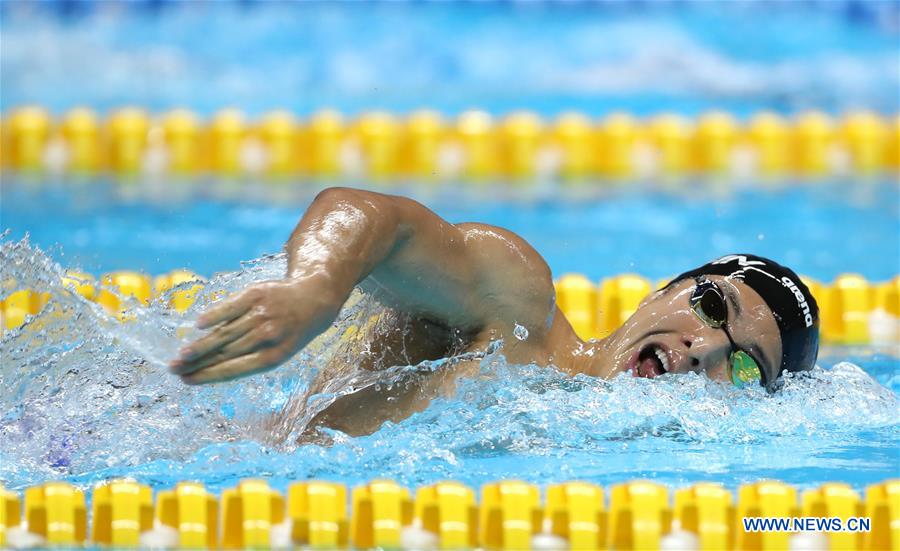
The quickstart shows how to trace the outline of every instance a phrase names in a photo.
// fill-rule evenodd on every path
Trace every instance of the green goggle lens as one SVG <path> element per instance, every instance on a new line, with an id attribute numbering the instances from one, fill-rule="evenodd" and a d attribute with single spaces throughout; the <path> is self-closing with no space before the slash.
<path id="1" fill-rule="evenodd" d="M 731 356 L 731 379 L 734 385 L 739 388 L 743 388 L 750 384 L 757 384 L 761 379 L 761 372 L 759 367 L 755 360 L 747 353 L 741 350 L 734 352 Z"/>

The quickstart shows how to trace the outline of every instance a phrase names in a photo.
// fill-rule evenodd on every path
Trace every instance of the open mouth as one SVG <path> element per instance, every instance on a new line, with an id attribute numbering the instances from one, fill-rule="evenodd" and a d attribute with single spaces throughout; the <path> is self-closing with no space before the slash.
<path id="1" fill-rule="evenodd" d="M 634 374 L 639 377 L 649 378 L 653 378 L 668 372 L 670 369 L 668 357 L 663 348 L 655 344 L 647 344 L 639 353 Z"/>

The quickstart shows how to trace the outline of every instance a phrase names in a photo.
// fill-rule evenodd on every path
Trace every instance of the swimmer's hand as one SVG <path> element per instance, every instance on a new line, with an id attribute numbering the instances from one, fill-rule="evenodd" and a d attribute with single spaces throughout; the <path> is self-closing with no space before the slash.
<path id="1" fill-rule="evenodd" d="M 337 315 L 347 296 L 336 296 L 333 286 L 324 275 L 291 280 L 263 282 L 252 286 L 235 296 L 222 301 L 202 314 L 196 323 L 199 329 L 213 328 L 210 333 L 182 348 L 177 358 L 170 363 L 170 370 L 188 384 L 201 384 L 228 380 L 272 369 L 289 358 L 328 328 Z"/>

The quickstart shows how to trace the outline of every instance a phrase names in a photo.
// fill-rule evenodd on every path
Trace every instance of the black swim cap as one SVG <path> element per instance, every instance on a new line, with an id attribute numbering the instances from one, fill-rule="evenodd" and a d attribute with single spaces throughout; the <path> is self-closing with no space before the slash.
<path id="1" fill-rule="evenodd" d="M 819 315 L 817 303 L 808 288 L 793 271 L 769 259 L 749 254 L 736 254 L 722 257 L 700 267 L 677 276 L 667 287 L 686 279 L 706 275 L 719 275 L 739 279 L 758 293 L 772 311 L 779 330 L 782 344 L 782 360 L 776 379 L 785 371 L 795 372 L 808 370 L 814 367 L 818 351 L 819 329 Z M 768 380 L 767 389 L 771 391 L 777 389 L 775 380 Z"/>

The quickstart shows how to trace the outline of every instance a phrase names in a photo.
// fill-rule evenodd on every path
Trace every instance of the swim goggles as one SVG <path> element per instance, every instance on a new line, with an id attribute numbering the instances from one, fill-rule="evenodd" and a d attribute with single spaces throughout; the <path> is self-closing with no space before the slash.
<path id="1" fill-rule="evenodd" d="M 754 358 L 747 352 L 738 347 L 727 328 L 727 303 L 724 293 L 713 281 L 703 278 L 695 278 L 696 286 L 690 299 L 691 310 L 706 324 L 710 327 L 724 330 L 732 349 L 728 360 L 729 375 L 733 384 L 739 388 L 743 388 L 749 384 L 761 382 L 762 376 L 762 371 Z"/>

